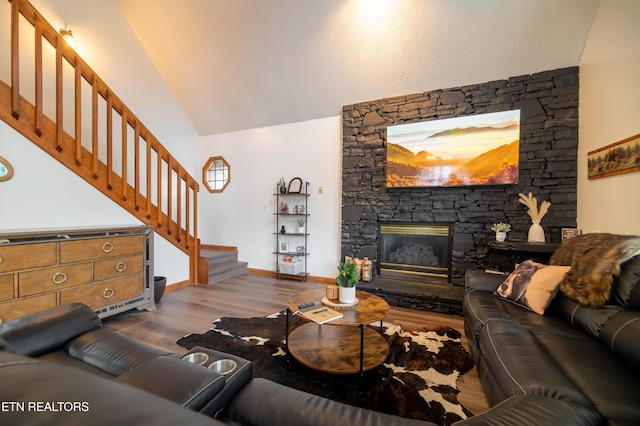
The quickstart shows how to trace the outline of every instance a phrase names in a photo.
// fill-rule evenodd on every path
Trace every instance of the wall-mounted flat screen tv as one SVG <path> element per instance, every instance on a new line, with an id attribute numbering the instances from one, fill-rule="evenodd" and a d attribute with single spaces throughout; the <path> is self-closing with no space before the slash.
<path id="1" fill-rule="evenodd" d="M 387 127 L 387 143 L 386 186 L 390 188 L 403 187 L 454 187 L 458 186 L 514 184 L 518 182 L 519 164 L 520 110 L 507 111 L 396 125 Z"/>

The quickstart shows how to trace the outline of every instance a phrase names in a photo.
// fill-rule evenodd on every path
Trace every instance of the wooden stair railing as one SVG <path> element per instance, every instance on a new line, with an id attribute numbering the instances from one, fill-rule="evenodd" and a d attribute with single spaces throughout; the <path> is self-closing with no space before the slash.
<path id="1" fill-rule="evenodd" d="M 27 0 L 8 0 L 11 4 L 10 22 L 1 16 L 0 25 L 11 25 L 11 81 L 9 85 L 0 78 L 0 118 L 144 223 L 153 226 L 157 232 L 190 257 L 190 282 L 196 282 L 198 275 L 197 200 L 199 185 L 168 151 L 113 92 L 63 39 Z M 49 88 L 44 85 L 46 67 L 42 64 L 54 49 L 55 56 L 55 88 Z M 21 44 L 20 38 L 26 33 L 22 25 L 30 25 L 34 35 L 34 45 L 25 47 L 33 50 L 33 57 L 21 60 L 20 54 L 30 39 Z M 55 117 L 47 117 L 44 95 L 47 88 L 53 93 Z M 33 67 L 34 83 L 21 85 L 21 67 Z M 66 84 L 65 75 L 69 74 L 72 69 L 73 84 Z M 83 143 L 83 133 L 90 136 L 90 141 Z M 65 122 L 73 131 L 73 136 L 65 130 Z M 90 109 L 85 105 L 90 97 Z M 65 107 L 71 110 L 68 116 Z M 84 115 L 91 115 L 87 121 Z"/>

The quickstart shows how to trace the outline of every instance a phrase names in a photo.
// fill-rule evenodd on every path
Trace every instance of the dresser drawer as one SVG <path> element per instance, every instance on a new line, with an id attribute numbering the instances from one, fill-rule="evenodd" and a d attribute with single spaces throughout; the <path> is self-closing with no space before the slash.
<path id="1" fill-rule="evenodd" d="M 0 273 L 5 272 L 38 267 L 42 267 L 56 264 L 56 242 L 49 243 L 29 244 L 13 246 L 0 246 Z"/>
<path id="2" fill-rule="evenodd" d="M 139 296 L 142 297 L 144 293 L 144 275 L 140 273 L 116 279 L 98 282 L 88 285 L 61 290 L 60 295 L 60 304 L 75 302 L 80 302 L 86 304 L 93 310 L 106 306 L 125 301 Z"/>
<path id="3" fill-rule="evenodd" d="M 70 265 L 60 265 L 48 268 L 25 272 L 18 273 L 18 289 L 19 297 L 54 291 L 68 287 L 86 284 L 92 281 L 92 263 L 82 263 Z"/>
<path id="4" fill-rule="evenodd" d="M 5 275 L 0 275 L 0 301 L 8 300 L 13 299 L 14 295 L 14 291 L 13 274 L 9 274 Z"/>
<path id="5" fill-rule="evenodd" d="M 56 294 L 53 293 L 48 294 L 0 303 L 0 323 L 4 323 L 11 320 L 33 313 L 56 306 Z"/>
<path id="6" fill-rule="evenodd" d="M 144 256 L 141 254 L 132 256 L 117 258 L 113 258 L 97 261 L 94 264 L 94 280 L 97 281 L 118 277 L 135 273 L 139 273 L 143 271 L 144 263 Z"/>
<path id="7" fill-rule="evenodd" d="M 66 263 L 89 260 L 91 259 L 113 257 L 139 253 L 143 253 L 145 248 L 144 241 L 144 236 L 140 235 L 134 236 L 119 236 L 82 240 L 60 242 L 60 263 Z"/>

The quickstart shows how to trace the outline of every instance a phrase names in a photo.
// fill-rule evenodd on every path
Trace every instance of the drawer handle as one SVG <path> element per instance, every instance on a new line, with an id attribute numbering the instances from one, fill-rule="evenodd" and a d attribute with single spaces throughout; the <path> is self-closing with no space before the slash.
<path id="1" fill-rule="evenodd" d="M 68 278 L 66 274 L 61 272 L 57 272 L 53 275 L 52 279 L 53 283 L 58 285 L 62 284 L 67 281 Z"/>
<path id="2" fill-rule="evenodd" d="M 108 299 L 109 299 L 115 295 L 115 291 L 113 289 L 109 288 L 105 288 L 102 294 L 103 298 Z"/>
<path id="3" fill-rule="evenodd" d="M 119 272 L 124 272 L 127 268 L 127 267 L 126 263 L 122 262 L 118 262 L 118 263 L 116 266 L 116 271 Z"/>
<path id="4" fill-rule="evenodd" d="M 110 242 L 105 242 L 102 247 L 103 252 L 108 253 L 112 252 L 114 249 L 114 245 Z"/>

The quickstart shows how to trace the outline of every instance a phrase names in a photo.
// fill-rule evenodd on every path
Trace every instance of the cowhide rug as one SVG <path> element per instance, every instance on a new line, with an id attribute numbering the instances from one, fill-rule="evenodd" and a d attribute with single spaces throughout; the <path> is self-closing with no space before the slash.
<path id="1" fill-rule="evenodd" d="M 200 346 L 236 355 L 252 361 L 255 376 L 269 379 L 287 386 L 342 402 L 404 417 L 430 421 L 444 426 L 473 415 L 457 402 L 456 379 L 473 367 L 473 361 L 460 342 L 460 332 L 448 327 L 430 329 L 402 330 L 400 326 L 386 324 L 384 328 L 385 336 L 390 346 L 390 352 L 384 364 L 364 374 L 363 394 L 357 395 L 358 375 L 334 375 L 313 370 L 292 361 L 287 365 L 284 348 L 285 314 L 281 312 L 262 318 L 221 318 L 214 321 L 212 329 L 203 334 L 190 334 L 178 340 L 177 344 L 187 349 Z M 298 317 L 290 317 L 290 330 L 306 322 Z"/>

